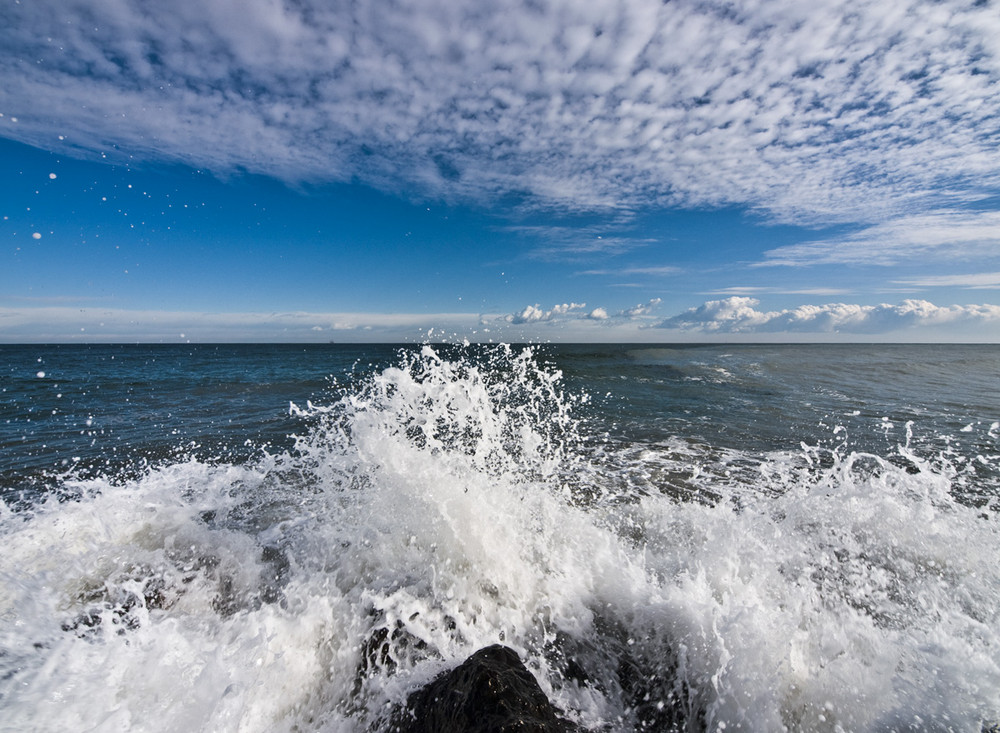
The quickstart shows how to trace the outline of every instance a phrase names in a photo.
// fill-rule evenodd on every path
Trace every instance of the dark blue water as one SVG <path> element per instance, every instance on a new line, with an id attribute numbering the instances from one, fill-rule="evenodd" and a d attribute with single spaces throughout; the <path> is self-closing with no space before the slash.
<path id="1" fill-rule="evenodd" d="M 911 345 L 814 345 L 714 346 L 575 346 L 551 347 L 551 360 L 591 394 L 609 393 L 631 436 L 652 438 L 683 434 L 723 441 L 735 448 L 765 449 L 797 445 L 800 440 L 827 438 L 826 424 L 839 421 L 854 427 L 859 439 L 868 443 L 872 434 L 885 435 L 882 426 L 872 432 L 868 422 L 923 422 L 932 431 L 953 432 L 972 424 L 993 423 L 1000 413 L 1000 349 L 994 346 Z"/>
<path id="2" fill-rule="evenodd" d="M 852 447 L 878 450 L 903 437 L 900 427 L 911 421 L 924 440 L 951 440 L 953 445 L 988 451 L 990 426 L 1000 418 L 1000 348 L 993 346 L 915 345 L 680 346 L 619 345 L 535 346 L 540 359 L 563 371 L 567 389 L 594 397 L 588 416 L 622 439 L 648 442 L 681 436 L 740 449 L 765 450 L 795 447 L 801 442 L 829 442 L 832 427 L 841 426 Z M 89 461 L 163 456 L 192 450 L 229 459 L 244 457 L 263 446 L 286 446 L 296 423 L 288 414 L 288 404 L 335 399 L 368 374 L 382 370 L 410 347 L 394 345 L 224 345 L 0 346 L 3 380 L 0 395 L 0 438 L 6 471 L 61 467 L 74 458 Z"/>
<path id="3" fill-rule="evenodd" d="M 113 345 L 109 346 L 57 345 L 53 346 L 0 346 L 4 374 L 0 399 L 0 445 L 5 457 L 2 468 L 5 489 L 17 488 L 18 481 L 74 466 L 92 471 L 114 471 L 182 455 L 191 455 L 240 462 L 269 447 L 280 449 L 292 445 L 289 436 L 297 427 L 289 412 L 289 403 L 331 399 L 337 377 L 347 387 L 356 374 L 381 369 L 397 356 L 398 347 L 314 345 Z"/>

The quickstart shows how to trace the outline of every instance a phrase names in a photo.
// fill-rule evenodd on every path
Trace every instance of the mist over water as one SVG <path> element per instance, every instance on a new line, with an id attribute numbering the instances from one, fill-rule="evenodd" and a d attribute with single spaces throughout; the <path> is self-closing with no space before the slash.
<path id="1" fill-rule="evenodd" d="M 515 649 L 560 710 L 589 730 L 667 729 L 665 709 L 681 709 L 688 730 L 808 731 L 981 730 L 1000 721 L 1000 545 L 997 529 L 1000 454 L 999 349 L 992 347 L 460 347 L 132 347 L 4 347 L 0 536 L 0 728 L 14 730 L 365 731 L 386 726 L 391 705 L 483 646 L 500 642 Z"/>

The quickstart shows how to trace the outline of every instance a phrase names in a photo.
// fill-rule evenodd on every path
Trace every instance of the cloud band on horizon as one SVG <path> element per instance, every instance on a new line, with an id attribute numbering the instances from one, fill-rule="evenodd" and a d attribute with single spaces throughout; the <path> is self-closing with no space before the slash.
<path id="1" fill-rule="evenodd" d="M 1000 305 L 937 306 L 927 301 L 908 299 L 897 305 L 883 304 L 873 306 L 839 303 L 816 306 L 808 305 L 776 311 L 760 311 L 755 308 L 760 302 L 754 298 L 734 296 L 720 300 L 709 301 L 698 307 L 659 322 L 655 328 L 698 332 L 703 334 L 770 333 L 822 333 L 881 334 L 932 327 L 983 328 L 982 336 L 986 337 L 1000 326 Z"/>
<path id="2" fill-rule="evenodd" d="M 757 299 L 732 297 L 712 301 L 667 318 L 656 315 L 659 298 L 610 315 L 603 307 L 587 310 L 583 304 L 563 304 L 544 311 L 533 305 L 515 314 L 451 313 L 424 314 L 287 312 L 283 313 L 147 311 L 100 308 L 42 307 L 0 308 L 0 343 L 127 342 L 323 342 L 333 340 L 348 342 L 408 342 L 432 340 L 509 341 L 710 341 L 733 336 L 828 336 L 835 335 L 885 336 L 895 339 L 974 341 L 995 340 L 1000 332 L 1000 305 L 937 306 L 927 301 L 907 300 L 897 305 L 868 306 L 840 303 L 772 311 L 757 311 Z"/>

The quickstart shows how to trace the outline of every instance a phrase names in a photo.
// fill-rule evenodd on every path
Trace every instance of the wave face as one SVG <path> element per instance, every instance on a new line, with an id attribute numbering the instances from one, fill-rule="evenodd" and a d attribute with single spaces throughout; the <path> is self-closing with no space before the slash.
<path id="1" fill-rule="evenodd" d="M 782 402 L 789 361 L 769 364 L 751 352 L 673 355 L 668 349 L 544 352 L 520 347 L 426 347 L 404 350 L 333 385 L 328 397 L 290 408 L 295 437 L 242 455 L 180 452 L 120 473 L 96 464 L 33 478 L 29 501 L 9 477 L 0 511 L 0 708 L 8 730 L 366 731 L 386 728 L 392 705 L 484 646 L 500 643 L 515 649 L 565 716 L 590 730 L 978 731 L 1000 722 L 1000 540 L 997 521 L 997 424 L 972 422 L 953 433 L 934 421 L 882 419 L 867 397 L 821 385 L 793 417 L 763 416 L 757 433 L 749 416 L 773 403 L 762 398 L 705 428 L 721 401 L 772 392 Z M 803 433 L 815 409 L 827 416 L 824 441 Z M 870 436 L 845 437 L 871 411 Z M 763 437 L 785 421 L 791 425 L 783 441 Z M 711 389 L 698 410 L 689 388 Z M 747 436 L 725 444 L 726 427 Z M 889 388 L 880 395 L 905 413 Z M 604 387 L 628 381 L 617 397 Z M 801 383 L 828 379 L 812 370 Z"/>

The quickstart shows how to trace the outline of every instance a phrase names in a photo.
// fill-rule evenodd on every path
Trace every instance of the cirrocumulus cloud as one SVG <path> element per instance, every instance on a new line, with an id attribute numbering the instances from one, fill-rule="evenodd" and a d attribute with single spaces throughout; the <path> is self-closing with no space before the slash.
<path id="1" fill-rule="evenodd" d="M 1000 161 L 995 153 L 1000 130 L 1000 17 L 994 3 L 963 0 L 873 2 L 842 0 L 813 4 L 790 0 L 738 5 L 697 0 L 663 3 L 640 0 L 531 0 L 384 2 L 233 0 L 35 0 L 5 4 L 0 14 L 0 76 L 3 80 L 2 136 L 86 157 L 128 151 L 129 161 L 176 161 L 223 174 L 245 170 L 295 181 L 359 181 L 399 194 L 494 201 L 511 194 L 537 205 L 582 210 L 648 205 L 689 206 L 740 205 L 788 222 L 877 222 L 920 208 L 942 210 L 1000 188 Z"/>

